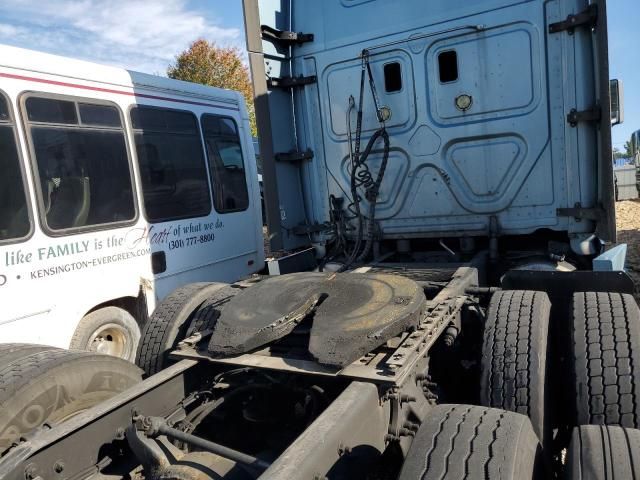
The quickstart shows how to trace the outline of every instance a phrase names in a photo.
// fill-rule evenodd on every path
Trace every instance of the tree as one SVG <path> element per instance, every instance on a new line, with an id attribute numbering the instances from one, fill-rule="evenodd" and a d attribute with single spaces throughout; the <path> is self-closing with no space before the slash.
<path id="1" fill-rule="evenodd" d="M 633 157 L 633 149 L 631 141 L 627 141 L 624 146 L 625 148 L 625 157 L 629 158 Z"/>
<path id="2" fill-rule="evenodd" d="M 239 91 L 245 98 L 249 113 L 252 135 L 256 135 L 255 111 L 253 103 L 253 93 L 247 66 L 243 63 L 240 50 L 235 47 L 219 47 L 214 43 L 201 38 L 194 41 L 187 49 L 176 56 L 176 61 L 168 67 L 167 74 L 170 78 Z"/>

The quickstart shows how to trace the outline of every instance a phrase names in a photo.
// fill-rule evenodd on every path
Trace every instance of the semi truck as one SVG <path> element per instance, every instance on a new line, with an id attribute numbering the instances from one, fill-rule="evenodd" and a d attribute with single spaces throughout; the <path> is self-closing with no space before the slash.
<path id="1" fill-rule="evenodd" d="M 631 139 L 631 150 L 632 155 L 633 163 L 636 167 L 636 188 L 640 197 L 640 131 L 637 131 L 632 134 Z"/>
<path id="2" fill-rule="evenodd" d="M 184 479 L 597 479 L 634 478 L 640 474 L 640 312 L 629 276 L 623 271 L 625 247 L 608 247 L 616 239 L 611 137 L 612 106 L 607 51 L 606 0 L 496 0 L 428 2 L 417 0 L 243 0 L 248 52 L 254 88 L 268 232 L 272 251 L 287 252 L 277 263 L 280 275 L 248 277 L 232 284 L 200 282 L 180 287 L 160 303 L 142 331 L 135 365 L 117 358 L 35 345 L 9 344 L 0 348 L 0 476 L 8 480 L 107 478 Z"/>

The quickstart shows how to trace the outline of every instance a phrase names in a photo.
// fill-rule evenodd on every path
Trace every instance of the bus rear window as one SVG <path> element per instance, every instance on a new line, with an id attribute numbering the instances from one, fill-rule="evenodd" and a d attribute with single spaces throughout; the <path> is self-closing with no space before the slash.
<path id="1" fill-rule="evenodd" d="M 27 117 L 30 121 L 29 129 L 39 184 L 41 213 L 48 229 L 52 231 L 60 231 L 92 228 L 133 221 L 136 217 L 131 170 L 124 131 L 120 125 L 120 115 L 115 107 L 96 103 L 93 110 L 90 103 L 35 97 L 30 97 L 25 102 Z M 86 117 L 83 123 L 77 122 L 79 112 Z M 114 109 L 118 116 L 118 122 L 113 117 Z M 76 119 L 75 124 L 71 124 L 71 118 Z M 90 127 L 84 123 L 91 123 Z"/>
<path id="2" fill-rule="evenodd" d="M 155 223 L 173 220 L 206 216 L 211 212 L 211 203 L 205 163 L 201 140 L 194 115 L 190 112 L 138 106 L 131 109 L 131 117 L 141 178 L 146 216 L 149 221 Z"/>
<path id="3" fill-rule="evenodd" d="M 230 118 L 211 115 L 203 115 L 202 124 L 212 178 L 214 194 L 214 203 L 216 210 L 220 213 L 224 213 L 248 209 L 249 201 L 245 171 L 240 140 L 235 122 Z"/>
<path id="4" fill-rule="evenodd" d="M 30 230 L 30 226 L 24 182 L 15 137 L 14 126 L 11 122 L 11 117 L 8 104 L 4 96 L 0 96 L 0 172 L 2 172 L 0 176 L 0 242 L 16 240 L 27 236 Z"/>

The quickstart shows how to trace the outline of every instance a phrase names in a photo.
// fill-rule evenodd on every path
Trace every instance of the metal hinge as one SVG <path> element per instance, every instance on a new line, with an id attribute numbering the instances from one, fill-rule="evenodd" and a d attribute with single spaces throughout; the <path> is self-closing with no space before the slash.
<path id="1" fill-rule="evenodd" d="M 567 121 L 572 127 L 576 127 L 580 122 L 599 122 L 602 117 L 602 112 L 600 107 L 596 107 L 589 110 L 579 111 L 576 109 L 572 109 L 567 116 Z"/>
<path id="2" fill-rule="evenodd" d="M 549 27 L 549 33 L 558 33 L 564 31 L 568 31 L 569 34 L 573 34 L 576 28 L 582 26 L 588 26 L 589 28 L 593 28 L 597 25 L 598 13 L 598 8 L 596 4 L 592 4 L 584 11 L 577 14 L 569 15 L 566 20 L 550 24 Z"/>
<path id="3" fill-rule="evenodd" d="M 317 80 L 316 76 L 300 76 L 296 77 L 280 77 L 282 78 L 274 77 L 267 79 L 267 84 L 268 88 L 288 88 L 301 87 L 306 85 L 315 83 Z"/>
<path id="4" fill-rule="evenodd" d="M 304 43 L 314 41 L 314 34 L 309 34 L 298 32 L 284 31 L 273 28 L 266 25 L 261 25 L 261 33 L 263 39 L 273 41 L 273 42 L 289 46 L 292 45 L 299 45 Z"/>
<path id="5" fill-rule="evenodd" d="M 593 208 L 582 208 L 580 203 L 576 203 L 573 208 L 559 208 L 556 210 L 557 216 L 566 217 L 573 217 L 576 221 L 585 220 L 590 220 L 599 221 L 603 220 L 606 216 L 605 210 L 599 207 Z"/>
<path id="6" fill-rule="evenodd" d="M 297 151 L 278 153 L 275 154 L 275 160 L 279 162 L 288 162 L 292 163 L 299 162 L 307 160 L 311 160 L 314 158 L 314 154 L 312 150 L 306 150 L 308 151 L 301 152 Z"/>

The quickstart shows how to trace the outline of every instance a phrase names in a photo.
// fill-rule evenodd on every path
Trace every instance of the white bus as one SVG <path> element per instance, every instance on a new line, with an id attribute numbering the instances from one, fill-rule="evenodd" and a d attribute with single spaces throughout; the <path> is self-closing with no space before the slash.
<path id="1" fill-rule="evenodd" d="M 25 342 L 93 350 L 133 360 L 142 325 L 159 300 L 176 288 L 191 282 L 233 281 L 264 268 L 264 257 L 259 186 L 246 107 L 240 93 L 0 45 L 0 343 Z"/>

